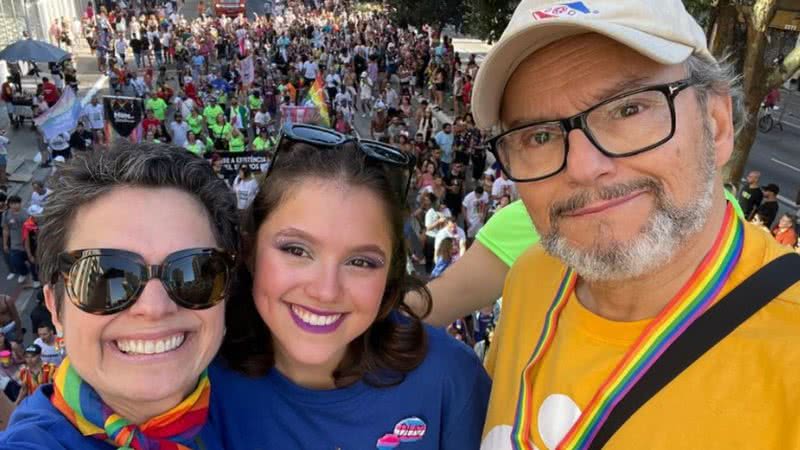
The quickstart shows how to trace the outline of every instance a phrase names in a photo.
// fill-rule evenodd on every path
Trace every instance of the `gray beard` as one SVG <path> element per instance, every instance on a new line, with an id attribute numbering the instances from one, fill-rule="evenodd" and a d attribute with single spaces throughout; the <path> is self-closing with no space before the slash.
<path id="1" fill-rule="evenodd" d="M 546 251 L 572 268 L 584 279 L 591 282 L 608 281 L 618 281 L 636 278 L 660 268 L 668 263 L 690 238 L 700 231 L 707 222 L 713 202 L 716 170 L 711 134 L 706 123 L 703 154 L 698 158 L 698 168 L 693 181 L 698 183 L 696 193 L 692 197 L 696 202 L 682 206 L 676 205 L 665 192 L 661 182 L 651 178 L 643 178 L 624 185 L 617 185 L 591 192 L 580 193 L 566 201 L 555 205 L 551 209 L 551 230 L 542 236 L 541 243 Z M 564 213 L 583 207 L 596 199 L 609 200 L 627 195 L 643 188 L 655 196 L 657 208 L 635 237 L 626 241 L 613 240 L 612 230 L 604 231 L 605 225 L 598 223 L 598 239 L 590 249 L 574 247 L 559 231 L 559 220 Z"/>

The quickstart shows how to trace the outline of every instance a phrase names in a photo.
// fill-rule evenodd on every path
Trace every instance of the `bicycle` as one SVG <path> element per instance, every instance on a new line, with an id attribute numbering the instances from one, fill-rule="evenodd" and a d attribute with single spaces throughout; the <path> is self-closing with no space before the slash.
<path id="1" fill-rule="evenodd" d="M 760 116 L 758 120 L 758 127 L 759 131 L 766 133 L 772 130 L 776 125 L 783 132 L 783 118 L 787 111 L 787 108 L 782 108 L 778 105 L 769 107 L 762 103 Z M 774 112 L 779 110 L 777 121 L 774 117 Z M 793 114 L 789 113 L 790 117 Z"/>
<path id="2" fill-rule="evenodd" d="M 760 110 L 760 116 L 758 120 L 758 128 L 762 133 L 766 133 L 772 130 L 774 126 L 774 120 L 772 116 L 772 111 L 778 107 L 776 106 L 770 107 L 762 103 Z"/>

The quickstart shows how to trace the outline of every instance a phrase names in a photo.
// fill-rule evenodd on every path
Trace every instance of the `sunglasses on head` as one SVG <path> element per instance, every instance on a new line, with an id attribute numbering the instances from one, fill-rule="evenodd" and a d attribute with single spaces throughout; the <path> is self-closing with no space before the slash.
<path id="1" fill-rule="evenodd" d="M 415 157 L 402 151 L 395 147 L 378 141 L 362 139 L 344 134 L 334 130 L 318 126 L 303 124 L 287 124 L 282 131 L 273 162 L 270 166 L 270 170 L 274 167 L 280 151 L 285 144 L 298 143 L 304 143 L 319 147 L 324 147 L 334 149 L 351 142 L 370 159 L 384 164 L 392 169 L 401 169 L 404 178 L 398 183 L 397 190 L 401 200 L 405 201 L 409 190 L 411 179 L 411 174 L 415 164 Z"/>
<path id="2" fill-rule="evenodd" d="M 172 253 L 160 264 L 155 265 L 147 264 L 141 255 L 129 251 L 116 249 L 87 249 L 61 253 L 59 257 L 59 273 L 64 277 L 66 290 L 73 304 L 85 312 L 98 315 L 114 314 L 130 307 L 137 301 L 149 280 L 156 279 L 160 280 L 170 298 L 181 307 L 196 310 L 208 309 L 222 302 L 228 293 L 234 271 L 235 256 L 228 252 L 212 248 L 193 248 Z"/>

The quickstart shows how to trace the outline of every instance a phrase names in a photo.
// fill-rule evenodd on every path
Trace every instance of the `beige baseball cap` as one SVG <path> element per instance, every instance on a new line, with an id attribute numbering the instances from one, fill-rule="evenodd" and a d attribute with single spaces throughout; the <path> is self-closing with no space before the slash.
<path id="1" fill-rule="evenodd" d="M 716 61 L 708 50 L 704 32 L 694 19 L 686 10 L 681 0 L 590 0 L 556 3 L 551 0 L 523 0 L 518 5 L 508 25 L 498 42 L 493 45 L 477 74 L 473 90 L 472 109 L 475 121 L 480 128 L 488 129 L 498 124 L 501 101 L 505 87 L 511 75 L 522 61 L 535 51 L 552 43 L 570 36 L 591 32 L 595 32 L 609 37 L 660 63 L 669 65 L 683 63 L 692 53 L 709 61 Z"/>

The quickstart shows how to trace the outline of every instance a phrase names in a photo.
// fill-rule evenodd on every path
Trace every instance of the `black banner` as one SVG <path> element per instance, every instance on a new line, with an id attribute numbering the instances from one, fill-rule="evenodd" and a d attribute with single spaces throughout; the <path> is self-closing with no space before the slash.
<path id="1" fill-rule="evenodd" d="M 235 174 L 238 173 L 240 167 L 244 164 L 248 165 L 252 172 L 258 172 L 266 169 L 268 161 L 268 156 L 266 152 L 244 151 L 246 152 L 215 152 L 215 154 L 220 156 L 224 171 Z M 213 153 L 206 153 L 205 157 L 210 160 Z"/>
<path id="2" fill-rule="evenodd" d="M 105 96 L 103 100 L 104 102 L 104 110 L 106 111 L 107 119 L 115 131 L 122 137 L 128 138 L 140 123 L 144 115 L 144 109 L 141 99 L 133 97 L 111 96 Z"/>

